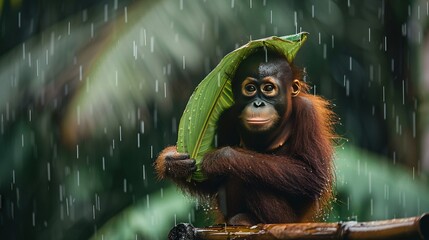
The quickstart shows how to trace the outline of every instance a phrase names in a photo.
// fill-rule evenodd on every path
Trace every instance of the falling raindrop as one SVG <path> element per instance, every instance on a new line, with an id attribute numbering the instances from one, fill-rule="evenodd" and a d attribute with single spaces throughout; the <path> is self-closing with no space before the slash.
<path id="1" fill-rule="evenodd" d="M 396 153 L 394 150 L 393 155 L 393 165 L 397 164 L 396 163 Z"/>
<path id="2" fill-rule="evenodd" d="M 427 1 L 426 4 L 426 15 L 429 16 L 429 1 Z"/>
<path id="3" fill-rule="evenodd" d="M 353 63 L 352 58 L 350 55 L 349 60 L 349 70 L 352 71 L 352 61 Z"/>
<path id="4" fill-rule="evenodd" d="M 76 145 L 76 158 L 79 159 L 79 145 Z"/>
<path id="5" fill-rule="evenodd" d="M 50 164 L 51 163 L 47 162 L 47 175 L 48 181 L 51 181 L 51 171 Z"/>
<path id="6" fill-rule="evenodd" d="M 63 187 L 60 183 L 59 188 L 59 199 L 61 203 L 63 200 Z"/>
<path id="7" fill-rule="evenodd" d="M 385 36 L 384 39 L 384 49 L 386 53 L 387 51 L 387 36 Z"/>
<path id="8" fill-rule="evenodd" d="M 69 204 L 70 206 L 69 200 L 66 196 L 66 215 L 69 216 L 70 216 L 70 209 L 68 208 L 70 208 Z"/>
<path id="9" fill-rule="evenodd" d="M 14 180 L 16 180 L 15 175 L 15 170 L 12 170 L 12 182 L 14 186 L 16 181 Z"/>
<path id="10" fill-rule="evenodd" d="M 10 119 L 10 109 L 9 102 L 7 102 L 6 105 L 6 121 L 9 121 Z"/>
<path id="11" fill-rule="evenodd" d="M 119 139 L 121 143 L 122 140 L 122 126 L 119 126 Z"/>
<path id="12" fill-rule="evenodd" d="M 16 188 L 16 205 L 19 210 L 20 207 L 20 193 L 19 188 Z"/>
<path id="13" fill-rule="evenodd" d="M 150 209 L 150 200 L 149 202 L 150 198 L 149 200 L 149 194 L 146 194 L 146 203 L 147 209 Z"/>
<path id="14" fill-rule="evenodd" d="M 107 22 L 108 20 L 108 6 L 106 3 L 104 6 L 104 22 Z"/>
<path id="15" fill-rule="evenodd" d="M 93 218 L 95 221 L 95 207 L 96 206 L 92 205 L 92 212 Z"/>
<path id="16" fill-rule="evenodd" d="M 118 72 L 116 69 L 115 74 L 115 85 L 118 86 Z"/>
<path id="17" fill-rule="evenodd" d="M 402 36 L 405 36 L 403 37 L 407 36 L 407 31 L 408 33 L 407 28 L 407 23 L 404 23 L 401 28 L 402 32 Z"/>
<path id="18" fill-rule="evenodd" d="M 140 29 L 140 45 L 148 46 L 147 45 L 147 40 L 146 29 Z"/>
<path id="19" fill-rule="evenodd" d="M 95 194 L 96 206 L 97 210 L 100 211 L 101 211 L 100 196 L 97 194 Z"/>
<path id="20" fill-rule="evenodd" d="M 128 7 L 124 7 L 125 21 L 126 24 L 128 21 L 127 8 Z"/>
<path id="21" fill-rule="evenodd" d="M 82 65 L 80 65 L 79 68 L 79 80 L 82 81 L 83 69 Z"/>
<path id="22" fill-rule="evenodd" d="M 151 36 L 150 41 L 150 52 L 153 53 L 154 51 L 154 47 L 155 41 L 154 43 L 154 38 L 155 37 Z"/>
<path id="23" fill-rule="evenodd" d="M 87 21 L 87 9 L 84 9 L 82 12 L 82 21 L 85 22 Z"/>
<path id="24" fill-rule="evenodd" d="M 138 50 L 137 45 L 135 41 L 133 41 L 133 55 L 135 60 L 137 60 L 138 56 Z"/>
<path id="25" fill-rule="evenodd" d="M 39 76 L 39 61 L 37 58 L 36 63 L 36 76 Z"/>
<path id="26" fill-rule="evenodd" d="M 25 60 L 26 54 L 26 47 L 24 42 L 22 46 L 23 54 L 23 60 Z"/>
<path id="27" fill-rule="evenodd" d="M 397 114 L 395 117 L 395 132 L 398 133 L 399 131 L 399 117 Z"/>
<path id="28" fill-rule="evenodd" d="M 416 114 L 413 110 L 412 117 L 412 124 L 413 138 L 416 138 Z"/>
<path id="29" fill-rule="evenodd" d="M 158 82 L 159 84 L 158 80 L 155 80 L 155 92 L 158 93 L 159 88 L 158 85 L 159 85 Z"/>
<path id="30" fill-rule="evenodd" d="M 368 186 L 369 194 L 373 193 L 372 192 L 372 172 L 369 172 L 368 177 L 368 183 L 369 185 Z"/>
<path id="31" fill-rule="evenodd" d="M 186 68 L 186 60 L 185 56 L 182 56 L 182 69 L 185 70 Z"/>
<path id="32" fill-rule="evenodd" d="M 385 102 L 383 105 L 383 119 L 386 120 L 387 116 L 387 108 L 386 110 L 387 107 Z"/>
<path id="33" fill-rule="evenodd" d="M 417 9 L 418 20 L 420 20 L 420 4 L 419 6 L 418 4 Z"/>
<path id="34" fill-rule="evenodd" d="M 315 8 L 314 4 L 312 4 L 311 9 L 311 15 L 313 19 L 315 16 Z"/>

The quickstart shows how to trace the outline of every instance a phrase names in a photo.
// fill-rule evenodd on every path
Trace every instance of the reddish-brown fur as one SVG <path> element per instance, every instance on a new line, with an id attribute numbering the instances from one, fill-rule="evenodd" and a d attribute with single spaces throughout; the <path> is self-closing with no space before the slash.
<path id="1" fill-rule="evenodd" d="M 224 113 L 219 123 L 219 148 L 205 155 L 203 161 L 202 169 L 208 178 L 205 182 L 186 181 L 186 177 L 195 169 L 194 162 L 185 154 L 177 153 L 175 146 L 164 149 L 156 161 L 156 169 L 160 178 L 170 177 L 182 188 L 192 193 L 202 196 L 216 196 L 219 207 L 222 211 L 225 221 L 230 224 L 282 223 L 312 221 L 316 219 L 327 205 L 332 195 L 333 169 L 332 163 L 333 151 L 332 140 L 334 136 L 332 126 L 333 122 L 333 113 L 328 107 L 328 102 L 320 97 L 307 93 L 308 86 L 301 81 L 302 89 L 298 96 L 292 98 L 292 112 L 288 119 L 281 119 L 289 125 L 288 137 L 285 143 L 276 149 L 267 151 L 255 151 L 241 147 L 238 133 L 234 130 L 237 126 L 236 113 L 234 107 Z M 187 159 L 187 161 L 176 161 L 179 159 Z"/>

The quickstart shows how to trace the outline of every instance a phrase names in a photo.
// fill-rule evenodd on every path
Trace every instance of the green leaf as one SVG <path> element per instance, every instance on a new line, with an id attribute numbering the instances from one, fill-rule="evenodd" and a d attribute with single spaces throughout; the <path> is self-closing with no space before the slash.
<path id="1" fill-rule="evenodd" d="M 179 124 L 177 147 L 178 152 L 186 152 L 190 154 L 192 158 L 196 159 L 197 167 L 197 171 L 193 174 L 192 179 L 202 182 L 205 178 L 201 171 L 201 166 L 203 155 L 215 148 L 215 138 L 218 120 L 223 111 L 231 107 L 234 103 L 231 85 L 231 78 L 234 74 L 240 62 L 244 59 L 259 47 L 265 47 L 284 54 L 288 61 L 292 62 L 297 52 L 305 41 L 309 33 L 304 32 L 293 35 L 278 37 L 271 37 L 252 41 L 225 56 L 214 70 L 207 75 L 197 87 L 190 98 Z"/>

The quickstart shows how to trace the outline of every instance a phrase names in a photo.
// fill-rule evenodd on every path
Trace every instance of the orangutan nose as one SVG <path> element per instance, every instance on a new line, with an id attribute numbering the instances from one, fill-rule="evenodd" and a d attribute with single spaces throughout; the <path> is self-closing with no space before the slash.
<path id="1" fill-rule="evenodd" d="M 262 101 L 254 101 L 253 105 L 255 106 L 253 107 L 261 107 L 265 106 L 265 103 Z"/>

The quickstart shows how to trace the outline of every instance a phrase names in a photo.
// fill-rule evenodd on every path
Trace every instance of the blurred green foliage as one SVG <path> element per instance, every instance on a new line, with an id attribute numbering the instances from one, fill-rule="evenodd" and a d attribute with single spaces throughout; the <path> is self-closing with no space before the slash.
<path id="1" fill-rule="evenodd" d="M 415 168 L 407 169 L 379 156 L 363 150 L 350 146 L 343 148 L 338 148 L 336 152 L 336 192 L 337 198 L 333 204 L 333 210 L 329 215 L 330 221 L 342 221 L 349 220 L 364 221 L 388 219 L 416 216 L 429 211 L 429 190 L 427 187 L 428 182 L 425 177 L 420 175 Z"/>
<path id="2" fill-rule="evenodd" d="M 208 205 L 197 203 L 186 197 L 168 181 L 157 181 L 152 165 L 157 153 L 166 146 L 175 144 L 179 119 L 193 89 L 217 64 L 227 53 L 251 40 L 274 35 L 282 36 L 304 31 L 311 33 L 308 41 L 295 60 L 295 64 L 305 68 L 313 92 L 331 100 L 335 111 L 341 119 L 336 131 L 349 141 L 337 150 L 337 200 L 328 219 L 334 221 L 351 219 L 368 220 L 417 215 L 428 210 L 427 172 L 422 169 L 422 133 L 428 126 L 420 122 L 424 95 L 418 87 L 420 78 L 418 53 L 422 46 L 428 13 L 426 1 L 267 1 L 263 0 L 235 1 L 78 1 L 23 1 L 17 5 L 2 0 L 0 10 L 0 177 L 0 232 L 3 239 L 89 239 L 129 238 L 138 239 L 165 239 L 168 229 L 180 221 L 192 222 L 199 226 L 212 223 Z"/>

